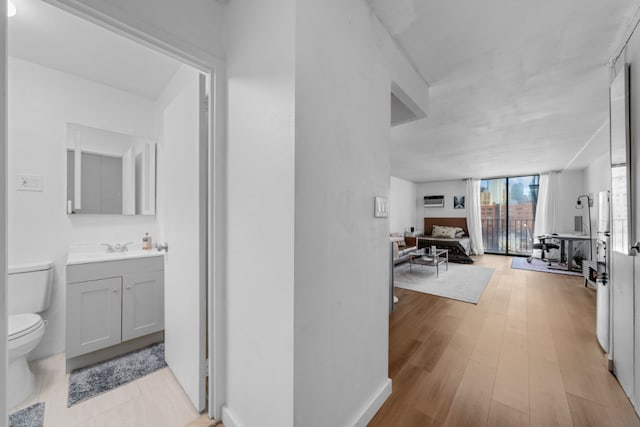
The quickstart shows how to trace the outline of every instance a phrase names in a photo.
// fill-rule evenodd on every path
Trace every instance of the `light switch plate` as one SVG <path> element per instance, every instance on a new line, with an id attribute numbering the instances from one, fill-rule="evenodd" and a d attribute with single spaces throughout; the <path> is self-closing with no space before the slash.
<path id="1" fill-rule="evenodd" d="M 379 218 L 387 218 L 389 215 L 389 200 L 384 197 L 374 197 L 374 217 Z"/>
<path id="2" fill-rule="evenodd" d="M 17 176 L 17 191 L 36 191 L 40 192 L 43 191 L 42 179 L 42 175 L 28 175 L 22 174 Z"/>

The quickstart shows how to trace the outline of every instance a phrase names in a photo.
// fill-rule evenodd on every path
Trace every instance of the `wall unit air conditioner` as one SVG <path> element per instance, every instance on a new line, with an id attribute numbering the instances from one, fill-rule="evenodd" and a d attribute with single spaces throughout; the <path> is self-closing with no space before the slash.
<path id="1" fill-rule="evenodd" d="M 437 195 L 433 196 L 424 196 L 424 206 L 425 208 L 440 207 L 440 208 L 444 207 L 444 195 Z"/>

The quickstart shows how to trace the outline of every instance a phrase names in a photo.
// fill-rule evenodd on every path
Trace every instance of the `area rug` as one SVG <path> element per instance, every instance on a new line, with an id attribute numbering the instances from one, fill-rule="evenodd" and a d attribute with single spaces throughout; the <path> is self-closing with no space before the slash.
<path id="1" fill-rule="evenodd" d="M 533 258 L 529 264 L 526 257 L 513 257 L 512 262 L 511 269 L 518 269 L 542 272 L 557 274 L 560 274 L 576 276 L 582 276 L 582 272 L 571 271 L 555 268 L 549 268 L 547 261 L 542 261 L 541 259 Z"/>
<path id="2" fill-rule="evenodd" d="M 45 402 L 40 402 L 15 412 L 9 415 L 9 420 L 8 427 L 43 427 L 44 418 Z"/>
<path id="3" fill-rule="evenodd" d="M 394 267 L 394 284 L 398 287 L 457 300 L 470 303 L 477 304 L 489 281 L 494 271 L 492 268 L 450 263 L 446 272 L 444 265 L 440 266 L 439 277 L 436 277 L 436 270 L 432 267 L 416 265 L 410 267 L 408 262 Z"/>
<path id="4" fill-rule="evenodd" d="M 68 407 L 95 396 L 106 392 L 153 372 L 166 366 L 164 355 L 164 343 L 159 343 L 88 367 L 72 371 L 69 377 Z"/>

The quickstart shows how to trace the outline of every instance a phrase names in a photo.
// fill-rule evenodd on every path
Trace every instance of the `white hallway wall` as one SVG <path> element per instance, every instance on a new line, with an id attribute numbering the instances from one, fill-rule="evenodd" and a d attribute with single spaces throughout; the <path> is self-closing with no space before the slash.
<path id="1" fill-rule="evenodd" d="M 275 426 L 293 426 L 294 302 L 295 142 L 294 128 L 295 122 L 295 4 L 294 0 L 248 0 L 230 2 L 228 6 L 228 40 L 226 64 L 228 83 L 228 245 L 227 316 L 227 405 L 223 413 L 223 421 L 227 427 L 242 427 L 257 426 L 267 422 Z M 247 250 L 257 255 L 247 264 Z"/>
<path id="2" fill-rule="evenodd" d="M 416 216 L 418 208 L 422 203 L 418 204 L 417 191 L 417 184 L 398 178 L 392 176 L 390 182 L 390 212 L 389 216 L 390 228 L 390 232 L 401 232 L 410 227 L 422 228 L 422 224 L 418 227 L 417 218 L 421 224 L 423 219 Z"/>
<path id="3" fill-rule="evenodd" d="M 390 391 L 390 382 L 387 377 L 389 240 L 389 221 L 372 216 L 374 195 L 388 197 L 390 192 L 390 72 L 383 53 L 375 43 L 375 19 L 370 14 L 366 2 L 359 0 L 301 0 L 296 2 L 296 54 L 295 231 L 295 334 L 294 425 L 308 427 L 365 425 L 372 413 L 364 414 L 365 409 L 376 409 Z"/>
<path id="4" fill-rule="evenodd" d="M 139 241 L 146 231 L 156 236 L 157 230 L 155 217 L 127 217 L 115 215 L 66 215 L 66 123 L 71 122 L 118 132 L 152 138 L 154 130 L 153 103 L 143 98 L 15 58 L 9 58 L 9 232 L 9 264 L 48 260 L 55 261 L 55 274 L 52 307 L 42 316 L 48 320 L 47 332 L 42 342 L 30 356 L 35 359 L 64 351 L 65 335 L 65 308 L 66 258 L 69 245 L 121 241 Z M 16 174 L 43 175 L 43 192 L 16 191 Z"/>

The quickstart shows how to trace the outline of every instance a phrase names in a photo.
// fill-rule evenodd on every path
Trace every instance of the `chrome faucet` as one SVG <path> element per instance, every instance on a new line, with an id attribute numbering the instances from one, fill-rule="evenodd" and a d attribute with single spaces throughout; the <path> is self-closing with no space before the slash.
<path id="1" fill-rule="evenodd" d="M 132 242 L 126 242 L 128 243 L 121 244 L 119 243 L 115 245 L 114 251 L 122 253 L 123 252 L 127 252 L 128 250 L 128 245 L 132 244 Z"/>
<path id="2" fill-rule="evenodd" d="M 114 245 L 113 245 L 106 243 L 102 243 L 101 246 L 105 246 L 106 248 L 106 252 L 109 253 L 114 253 L 114 252 L 118 253 L 127 252 L 128 250 L 128 245 L 132 244 L 132 242 L 127 242 L 123 244 L 118 243 Z"/>
<path id="3" fill-rule="evenodd" d="M 106 252 L 109 253 L 113 253 L 114 251 L 114 247 L 110 244 L 106 243 L 102 243 L 101 246 L 106 246 Z"/>

